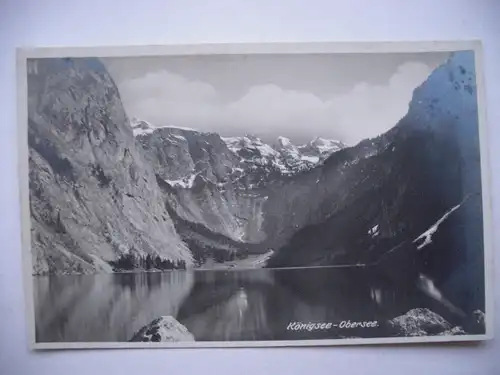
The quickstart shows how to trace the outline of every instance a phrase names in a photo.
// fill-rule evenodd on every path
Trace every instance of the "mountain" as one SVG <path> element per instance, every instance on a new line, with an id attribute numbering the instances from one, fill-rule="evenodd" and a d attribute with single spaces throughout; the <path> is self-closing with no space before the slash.
<path id="1" fill-rule="evenodd" d="M 269 186 L 278 181 L 285 183 L 294 176 L 320 166 L 326 155 L 338 149 L 343 144 L 332 141 L 312 143 L 308 153 L 317 152 L 316 160 L 311 161 L 312 156 L 305 156 L 286 138 L 280 137 L 274 147 L 251 135 L 240 137 L 221 137 L 216 133 L 206 132 L 170 126 L 154 126 L 144 121 L 134 119 L 131 124 L 137 141 L 141 145 L 146 158 L 153 167 L 178 231 L 194 253 L 205 260 L 209 253 L 214 254 L 224 251 L 222 258 L 233 259 L 250 254 L 263 254 L 269 252 L 268 239 L 271 234 L 264 231 L 263 225 L 266 219 L 266 207 L 270 191 Z M 287 205 L 281 198 L 277 197 L 282 205 Z M 289 224 L 284 220 L 283 225 Z"/>
<path id="2" fill-rule="evenodd" d="M 345 148 L 331 155 L 320 169 L 295 177 L 291 183 L 279 186 L 276 192 L 289 202 L 290 210 L 309 217 L 306 223 L 299 223 L 299 228 L 279 249 L 268 263 L 268 267 L 347 264 L 374 264 L 386 261 L 391 273 L 404 267 L 399 256 L 407 257 L 406 262 L 421 262 L 421 268 L 412 266 L 413 271 L 422 270 L 441 282 L 445 291 L 452 294 L 462 294 L 471 306 L 484 302 L 483 292 L 472 286 L 482 285 L 483 274 L 481 187 L 478 126 L 474 58 L 473 52 L 455 52 L 445 64 L 436 69 L 422 85 L 415 89 L 407 115 L 385 134 L 352 147 Z M 275 213 L 275 221 L 280 219 L 278 208 Z M 269 222 L 268 232 L 276 225 Z"/>
<path id="3" fill-rule="evenodd" d="M 264 205 L 268 198 L 267 185 L 276 180 L 283 180 L 319 165 L 303 158 L 293 159 L 284 143 L 278 150 L 251 136 L 234 139 L 221 138 L 218 134 L 171 126 L 154 126 L 146 121 L 127 117 L 117 87 L 99 59 L 43 59 L 30 61 L 36 66 L 28 76 L 29 123 L 28 129 L 33 268 L 34 274 L 108 272 L 116 270 L 183 267 L 196 261 L 200 266 L 207 260 L 236 260 L 255 255 L 257 261 L 270 253 L 265 241 L 268 235 L 263 229 L 265 217 Z"/>
<path id="4" fill-rule="evenodd" d="M 177 233 L 166 208 L 154 171 L 137 146 L 117 89 L 113 81 L 99 60 L 90 58 L 77 59 L 41 59 L 29 61 L 37 66 L 28 76 L 28 114 L 29 182 L 33 268 L 33 274 L 109 272 L 116 268 L 142 267 L 146 259 L 153 259 L 160 265 L 190 264 L 193 260 L 191 253 Z"/>
<path id="5" fill-rule="evenodd" d="M 222 137 L 216 133 L 151 123 L 126 116 L 117 88 L 104 68 L 97 59 L 41 59 L 28 77 L 29 103 L 30 198 L 34 273 L 108 272 L 136 268 L 206 267 L 213 265 L 232 267 L 245 264 L 273 267 L 344 265 L 372 265 L 390 278 L 417 280 L 421 271 L 444 291 L 469 304 L 460 308 L 480 308 L 484 300 L 481 289 L 473 289 L 483 281 L 481 176 L 474 62 L 473 52 L 456 52 L 415 90 L 406 115 L 386 133 L 351 146 L 332 140 L 317 138 L 304 145 L 296 145 L 282 136 L 271 145 L 254 136 Z"/>
<path id="6" fill-rule="evenodd" d="M 299 152 L 301 153 L 303 158 L 310 158 L 310 160 L 315 161 L 325 160 L 328 157 L 333 153 L 347 147 L 343 142 L 321 138 L 318 137 L 313 140 L 307 144 L 298 147 Z"/>
<path id="7" fill-rule="evenodd" d="M 277 138 L 275 144 L 271 145 L 265 143 L 260 139 L 254 136 L 248 135 L 243 137 L 230 137 L 222 138 L 226 143 L 229 149 L 239 156 L 248 169 L 262 169 L 269 173 L 278 173 L 282 175 L 293 175 L 316 167 L 330 155 L 346 146 L 342 142 L 317 138 L 306 145 L 296 146 L 288 138 L 281 136 Z"/>

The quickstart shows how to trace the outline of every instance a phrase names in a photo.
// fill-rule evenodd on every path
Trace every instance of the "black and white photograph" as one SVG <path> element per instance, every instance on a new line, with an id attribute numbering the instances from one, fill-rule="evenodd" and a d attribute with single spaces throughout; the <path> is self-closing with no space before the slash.
<path id="1" fill-rule="evenodd" d="M 488 164 L 485 151 L 486 127 L 482 98 L 481 51 L 479 42 L 396 43 L 315 43 L 293 44 L 43 48 L 18 51 L 20 177 L 23 226 L 23 255 L 28 324 L 34 349 L 242 346 L 299 346 L 484 340 L 492 337 L 492 303 L 489 292 L 491 259 Z"/>

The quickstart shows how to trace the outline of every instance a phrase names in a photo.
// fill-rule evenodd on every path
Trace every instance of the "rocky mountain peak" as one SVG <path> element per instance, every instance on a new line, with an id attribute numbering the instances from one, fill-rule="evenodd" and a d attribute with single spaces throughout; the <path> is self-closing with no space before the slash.
<path id="1" fill-rule="evenodd" d="M 130 120 L 130 124 L 132 128 L 134 136 L 138 136 L 152 133 L 157 128 L 153 126 L 153 125 L 146 121 L 138 119 L 134 117 Z"/>
<path id="2" fill-rule="evenodd" d="M 348 146 L 339 141 L 317 137 L 305 145 L 298 146 L 298 149 L 302 155 L 302 158 L 306 158 L 317 163 L 324 160 L 334 153 Z"/>
<path id="3" fill-rule="evenodd" d="M 275 148 L 281 153 L 293 157 L 298 158 L 299 156 L 299 152 L 297 148 L 288 137 L 278 136 L 277 141 Z"/>
<path id="4" fill-rule="evenodd" d="M 345 147 L 341 142 L 321 138 L 317 138 L 306 145 L 300 146 L 294 145 L 290 139 L 283 136 L 279 136 L 273 145 L 267 144 L 257 137 L 248 134 L 242 137 L 226 137 L 222 138 L 232 152 L 241 157 L 242 162 L 268 167 L 284 175 L 292 175 L 305 170 L 313 168 L 333 153 Z"/>
<path id="5" fill-rule="evenodd" d="M 278 142 L 279 147 L 284 148 L 289 148 L 294 147 L 294 146 L 289 138 L 281 136 L 280 135 L 277 139 L 277 144 Z"/>
<path id="6" fill-rule="evenodd" d="M 347 146 L 343 143 L 343 142 L 335 140 L 320 138 L 322 137 L 316 137 L 315 139 L 310 142 L 309 142 L 308 146 L 317 150 L 319 153 L 324 154 L 330 154 L 343 148 Z"/>

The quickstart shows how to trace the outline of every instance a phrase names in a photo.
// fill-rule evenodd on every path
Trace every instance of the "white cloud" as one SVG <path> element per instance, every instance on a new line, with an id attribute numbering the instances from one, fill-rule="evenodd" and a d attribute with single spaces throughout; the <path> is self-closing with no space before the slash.
<path id="1" fill-rule="evenodd" d="M 241 98 L 228 102 L 218 93 L 214 87 L 204 82 L 192 81 L 167 71 L 160 71 L 123 82 L 119 88 L 126 108 L 130 116 L 135 116 L 159 125 L 169 124 L 219 132 L 224 135 L 239 135 L 249 132 L 273 138 L 282 135 L 305 140 L 317 136 L 336 138 L 351 143 L 357 142 L 364 138 L 376 136 L 391 128 L 406 113 L 413 90 L 427 78 L 431 71 L 430 67 L 422 63 L 414 63 L 402 64 L 385 85 L 373 85 L 362 82 L 358 83 L 347 92 L 325 100 L 309 92 L 285 90 L 273 84 L 253 86 Z"/>
<path id="2" fill-rule="evenodd" d="M 424 64 L 418 63 L 407 63 L 400 66 L 397 71 L 389 80 L 387 85 L 372 86 L 365 83 L 360 83 L 353 87 L 351 91 L 343 95 L 330 99 L 328 106 L 333 108 L 339 117 L 338 125 L 344 131 L 348 141 L 358 141 L 364 138 L 377 136 L 391 128 L 406 114 L 414 89 L 424 82 L 431 72 L 431 68 Z"/>

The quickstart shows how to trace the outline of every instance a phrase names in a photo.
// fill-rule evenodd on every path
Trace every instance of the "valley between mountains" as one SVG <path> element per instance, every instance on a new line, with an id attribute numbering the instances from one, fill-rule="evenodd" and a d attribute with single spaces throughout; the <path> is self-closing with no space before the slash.
<path id="1" fill-rule="evenodd" d="M 430 274 L 453 285 L 463 279 L 483 280 L 481 176 L 474 61 L 473 52 L 455 52 L 415 90 L 406 115 L 386 133 L 355 145 L 347 145 L 339 141 L 317 138 L 304 145 L 295 145 L 284 136 L 269 144 L 250 134 L 231 137 L 129 118 L 122 104 L 119 91 L 103 64 L 96 58 L 31 60 L 28 81 L 28 132 L 32 255 L 33 275 L 172 269 L 176 268 L 287 267 L 382 264 L 393 272 L 406 272 L 398 264 L 417 263 Z"/>

